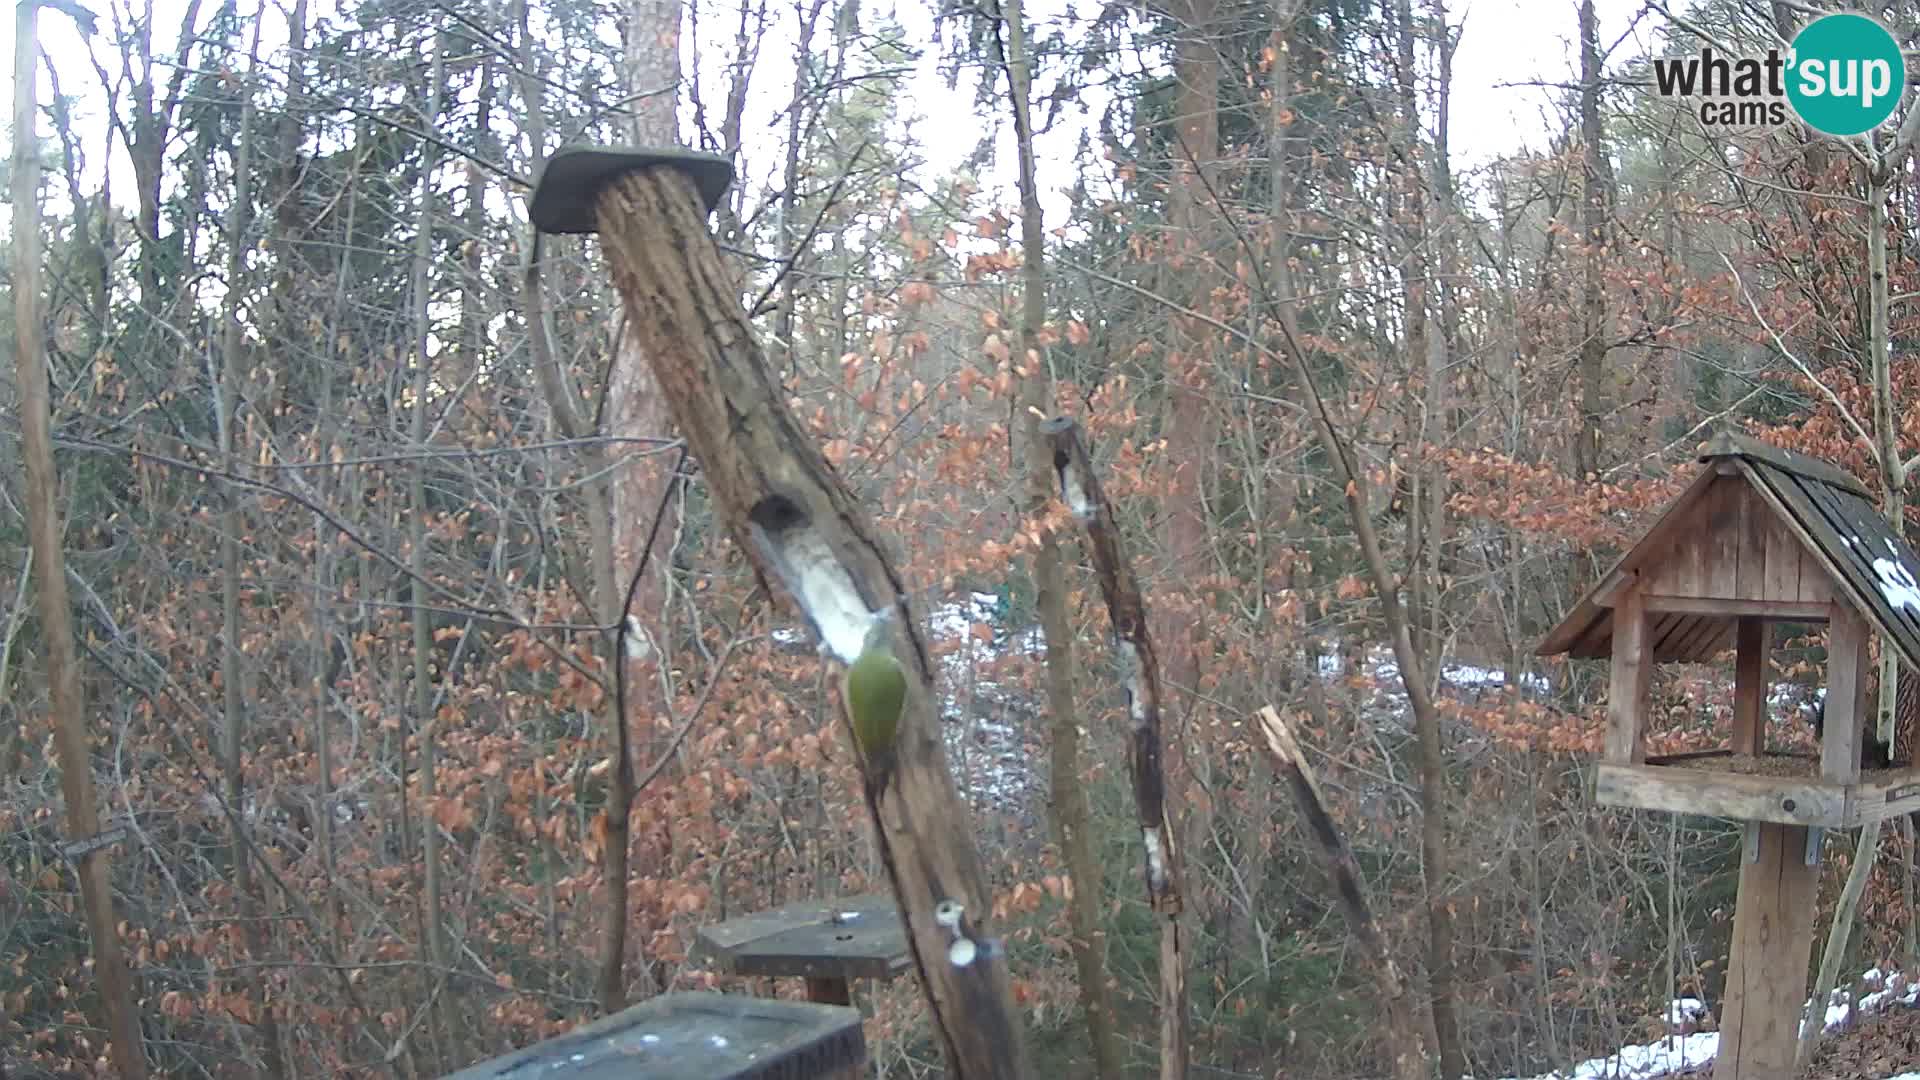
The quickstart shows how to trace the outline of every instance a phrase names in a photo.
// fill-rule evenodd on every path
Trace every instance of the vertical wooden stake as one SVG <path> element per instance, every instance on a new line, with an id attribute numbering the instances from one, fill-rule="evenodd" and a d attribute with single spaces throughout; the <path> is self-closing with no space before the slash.
<path id="1" fill-rule="evenodd" d="M 1615 607 L 1605 760 L 1617 764 L 1642 764 L 1645 760 L 1645 708 L 1652 663 L 1648 619 L 1641 591 L 1636 587 L 1627 590 L 1619 597 Z"/>
<path id="2" fill-rule="evenodd" d="M 849 980 L 837 977 L 821 978 L 807 977 L 805 981 L 806 999 L 811 1002 L 834 1005 L 846 1006 L 851 1005 L 851 989 Z"/>
<path id="3" fill-rule="evenodd" d="M 1776 1080 L 1793 1075 L 1799 1023 L 1805 999 L 1819 871 L 1805 862 L 1808 828 L 1768 823 L 1748 823 L 1759 835 L 1759 859 L 1742 863 L 1719 1042 L 1713 1073 L 1714 1080 Z"/>
<path id="4" fill-rule="evenodd" d="M 1731 748 L 1734 754 L 1755 755 L 1765 751 L 1765 703 L 1767 695 L 1767 673 L 1766 622 L 1759 617 L 1743 616 L 1738 619 L 1736 637 L 1737 642 L 1735 692 Z"/>
<path id="5" fill-rule="evenodd" d="M 1821 771 L 1825 780 L 1853 783 L 1858 781 L 1868 665 L 1867 648 L 1868 631 L 1863 619 L 1846 604 L 1835 604 L 1829 627 L 1825 719 L 1822 726 Z"/>

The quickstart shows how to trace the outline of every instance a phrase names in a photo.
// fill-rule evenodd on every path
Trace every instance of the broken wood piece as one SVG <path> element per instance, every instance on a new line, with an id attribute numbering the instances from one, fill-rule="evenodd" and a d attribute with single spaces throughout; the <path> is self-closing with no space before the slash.
<path id="1" fill-rule="evenodd" d="M 1349 928 L 1376 971 L 1383 1007 L 1387 1014 L 1387 1041 L 1394 1058 L 1393 1073 L 1400 1080 L 1424 1080 L 1429 1075 L 1428 1057 L 1407 996 L 1405 980 L 1394 961 L 1368 905 L 1358 865 L 1327 808 L 1317 778 L 1288 723 L 1273 706 L 1265 706 L 1258 715 L 1276 770 L 1284 779 L 1319 848 Z"/>

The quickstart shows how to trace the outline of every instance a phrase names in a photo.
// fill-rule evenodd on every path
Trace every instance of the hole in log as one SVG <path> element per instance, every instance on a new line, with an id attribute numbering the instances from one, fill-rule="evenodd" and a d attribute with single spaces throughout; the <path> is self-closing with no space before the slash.
<path id="1" fill-rule="evenodd" d="M 823 645 L 844 663 L 851 664 L 860 653 L 876 617 L 853 576 L 841 562 L 832 542 L 803 506 L 791 496 L 775 492 L 758 499 L 748 512 L 749 532 L 762 560 L 802 609 Z"/>

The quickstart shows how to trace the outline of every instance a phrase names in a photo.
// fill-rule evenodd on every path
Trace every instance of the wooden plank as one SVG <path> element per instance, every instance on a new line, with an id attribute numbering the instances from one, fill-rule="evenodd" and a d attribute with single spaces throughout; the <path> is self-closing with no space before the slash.
<path id="1" fill-rule="evenodd" d="M 1867 624 L 1859 614 L 1843 606 L 1837 606 L 1828 630 L 1827 691 L 1821 743 L 1821 770 L 1824 779 L 1851 784 L 1858 780 L 1867 673 Z"/>
<path id="2" fill-rule="evenodd" d="M 1806 863 L 1807 827 L 1768 823 L 1759 825 L 1759 859 L 1742 863 L 1720 1029 L 1720 1043 L 1713 1070 L 1714 1080 L 1776 1080 L 1793 1075 L 1811 948 L 1820 868 Z"/>
<path id="3" fill-rule="evenodd" d="M 1650 644 L 1649 655 L 1659 661 L 1671 661 L 1683 655 L 1681 651 L 1687 639 L 1699 629 L 1701 617 L 1681 614 L 1660 614 L 1648 613 L 1648 623 L 1647 640 Z M 1615 619 L 1615 639 L 1614 646 L 1617 651 L 1622 616 L 1616 608 Z"/>
<path id="4" fill-rule="evenodd" d="M 1690 624 L 1674 635 L 1668 651 L 1655 653 L 1656 659 L 1663 661 L 1669 660 L 1703 662 L 1710 660 L 1720 647 L 1720 642 L 1729 640 L 1733 621 L 1730 617 L 1701 616 L 1688 616 Z"/>
<path id="5" fill-rule="evenodd" d="M 1624 764 L 1637 764 L 1645 759 L 1645 707 L 1654 655 L 1649 636 L 1649 617 L 1642 604 L 1639 591 L 1627 592 L 1614 611 L 1615 631 L 1611 664 L 1606 761 Z"/>
<path id="6" fill-rule="evenodd" d="M 1808 622 L 1825 622 L 1829 616 L 1832 606 L 1827 603 L 1804 602 L 1796 600 L 1734 599 L 1648 595 L 1642 600 L 1648 611 L 1658 613 L 1677 613 L 1734 617 L 1750 616 L 1783 621 Z"/>
<path id="7" fill-rule="evenodd" d="M 1839 828 L 1847 825 L 1848 801 L 1846 787 L 1811 778 L 1787 778 L 1658 765 L 1624 765 L 1605 762 L 1596 767 L 1595 800 L 1601 804 L 1738 820 Z"/>
<path id="8" fill-rule="evenodd" d="M 1752 475 L 1758 493 L 1776 509 L 1780 523 L 1801 543 L 1812 564 L 1803 563 L 1801 578 L 1817 571 L 1836 592 L 1835 603 L 1845 602 L 1862 611 L 1871 610 L 1875 601 L 1864 592 L 1871 586 L 1859 576 L 1858 565 L 1847 553 L 1847 549 L 1819 501 L 1792 476 L 1757 468 Z M 1808 594 L 1803 580 L 1802 597 Z"/>
<path id="9" fill-rule="evenodd" d="M 721 1080 L 774 1076 L 852 1077 L 862 1075 L 867 1056 L 860 1012 L 842 1006 L 703 992 L 676 992 L 663 995 L 549 1039 L 451 1074 L 445 1080 L 500 1080 L 504 1078 L 544 1076 L 660 1078 L 696 1076 Z"/>
<path id="10" fill-rule="evenodd" d="M 1688 487 L 1673 501 L 1633 548 L 1627 552 L 1542 640 L 1535 650 L 1536 655 L 1549 656 L 1569 652 L 1576 643 L 1589 638 L 1606 611 L 1594 602 L 1594 595 L 1604 588 L 1615 587 L 1615 574 L 1636 568 L 1650 559 L 1664 554 L 1689 525 L 1695 504 L 1703 493 L 1718 479 L 1712 468 L 1703 468 Z M 1589 656 L 1605 656 L 1605 650 L 1583 654 Z"/>
<path id="11" fill-rule="evenodd" d="M 1699 460 L 1704 462 L 1727 456 L 1744 457 L 1785 472 L 1805 476 L 1864 496 L 1869 494 L 1861 481 L 1829 462 L 1800 453 L 1772 446 L 1740 433 L 1729 431 L 1722 431 L 1713 436 L 1701 452 Z"/>
<path id="12" fill-rule="evenodd" d="M 1600 615 L 1590 624 L 1568 651 L 1571 656 L 1584 659 L 1605 658 L 1611 654 L 1614 617 L 1612 609 L 1598 609 Z"/>
<path id="13" fill-rule="evenodd" d="M 1764 574 L 1763 597 L 1786 600 L 1806 600 L 1802 594 L 1800 581 L 1803 545 L 1778 518 L 1778 512 L 1749 485 L 1750 496 L 1758 500 L 1767 511 L 1763 528 L 1766 547 Z"/>
<path id="14" fill-rule="evenodd" d="M 1920 810 L 1920 768 L 1906 768 L 1878 775 L 1873 781 L 1859 784 L 1852 799 L 1854 815 L 1861 824 L 1876 820 L 1896 819 L 1903 815 Z"/>
<path id="15" fill-rule="evenodd" d="M 1766 624 L 1761 618 L 1740 617 L 1737 624 L 1737 651 L 1735 669 L 1735 688 L 1731 748 L 1735 754 L 1757 754 L 1764 749 L 1767 678 L 1767 647 Z"/>
<path id="16" fill-rule="evenodd" d="M 1738 570 L 1741 552 L 1741 530 L 1740 507 L 1747 493 L 1747 482 L 1739 475 L 1723 477 L 1712 490 L 1703 532 L 1693 541 L 1703 549 L 1706 575 L 1701 595 L 1719 598 L 1738 598 Z"/>
<path id="17" fill-rule="evenodd" d="M 804 902 L 697 928 L 694 955 L 709 959 L 717 970 L 740 975 L 889 979 L 896 977 L 911 967 L 911 956 L 894 899 L 882 894 Z"/>
<path id="18" fill-rule="evenodd" d="M 1787 599 L 1768 595 L 1766 591 L 1766 544 L 1768 521 L 1771 511 L 1759 502 L 1742 474 L 1735 495 L 1737 521 L 1736 530 L 1738 544 L 1735 560 L 1736 583 L 1733 595 L 1743 600 L 1758 601 Z"/>
<path id="19" fill-rule="evenodd" d="M 1692 751 L 1666 755 L 1649 756 L 1644 763 L 1650 766 L 1683 765 L 1693 762 L 1732 757 L 1734 752 L 1729 749 L 1713 749 L 1715 750 Z"/>

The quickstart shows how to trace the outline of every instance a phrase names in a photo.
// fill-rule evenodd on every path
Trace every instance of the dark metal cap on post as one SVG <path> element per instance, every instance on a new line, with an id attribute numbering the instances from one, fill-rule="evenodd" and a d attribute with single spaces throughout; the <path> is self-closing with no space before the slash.
<path id="1" fill-rule="evenodd" d="M 549 159 L 535 185 L 529 216 L 538 230 L 562 235 L 598 232 L 596 201 L 602 190 L 621 175 L 633 170 L 662 166 L 679 169 L 691 179 L 700 195 L 705 212 L 711 212 L 734 179 L 734 168 L 728 159 L 714 154 L 677 149 L 571 147 L 560 151 Z"/>

